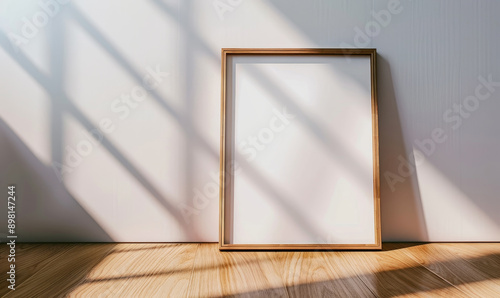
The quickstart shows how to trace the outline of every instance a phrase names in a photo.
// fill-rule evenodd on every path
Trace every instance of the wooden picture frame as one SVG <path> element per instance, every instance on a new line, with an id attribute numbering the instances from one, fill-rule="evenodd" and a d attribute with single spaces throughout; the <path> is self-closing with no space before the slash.
<path id="1" fill-rule="evenodd" d="M 220 153 L 220 207 L 219 230 L 219 250 L 318 250 L 349 249 L 372 250 L 381 249 L 380 208 L 379 156 L 378 123 L 378 118 L 376 82 L 376 49 L 259 49 L 237 48 L 223 48 L 221 52 L 221 126 Z M 321 140 L 322 136 L 321 125 L 316 123 L 315 117 L 307 117 L 300 108 L 300 106 L 293 101 L 288 99 L 285 94 L 295 94 L 291 91 L 283 90 L 278 88 L 274 89 L 273 80 L 265 76 L 265 73 L 256 71 L 252 73 L 258 67 L 263 67 L 273 70 L 272 67 L 277 68 L 280 72 L 283 67 L 293 67 L 295 59 L 297 60 L 298 68 L 310 71 L 307 67 L 311 66 L 311 73 L 314 75 L 318 66 L 320 71 L 333 72 L 332 77 L 342 80 L 350 76 L 342 74 L 339 70 L 347 69 L 350 74 L 350 65 L 355 66 L 355 71 L 359 71 L 359 77 L 363 78 L 356 81 L 358 74 L 352 70 L 353 78 L 345 84 L 341 82 L 333 84 L 339 88 L 345 88 L 346 94 L 357 88 L 360 95 L 347 98 L 340 100 L 335 100 L 345 104 L 346 110 L 353 111 L 356 115 L 357 107 L 348 105 L 359 104 L 359 110 L 363 112 L 364 118 L 359 120 L 349 118 L 337 125 L 332 127 L 344 126 L 349 129 L 353 126 L 360 126 L 360 122 L 364 123 L 361 129 L 366 133 L 371 126 L 371 140 L 368 136 L 362 138 L 366 144 L 371 143 L 371 149 L 364 145 L 361 149 L 365 158 L 370 154 L 366 153 L 371 150 L 371 161 L 361 163 L 363 168 L 364 180 L 363 189 L 367 189 L 373 196 L 372 200 L 366 196 L 354 195 L 362 206 L 373 206 L 373 211 L 367 207 L 360 208 L 364 213 L 356 213 L 361 211 L 351 208 L 357 215 L 356 219 L 367 227 L 357 227 L 357 221 L 352 221 L 355 223 L 346 224 L 346 229 L 350 229 L 361 235 L 368 235 L 366 236 L 360 236 L 352 242 L 335 239 L 316 241 L 309 239 L 306 232 L 300 232 L 305 236 L 301 236 L 295 241 L 294 231 L 289 232 L 291 228 L 287 226 L 281 227 L 274 230 L 272 226 L 268 224 L 260 218 L 260 211 L 266 212 L 269 208 L 261 208 L 255 207 L 254 214 L 244 215 L 245 218 L 255 219 L 255 223 L 238 223 L 239 218 L 235 217 L 235 202 L 242 206 L 252 206 L 248 201 L 235 201 L 235 191 L 243 196 L 247 195 L 253 199 L 259 200 L 260 196 L 251 196 L 244 191 L 238 189 L 246 189 L 237 185 L 248 185 L 240 183 L 238 179 L 242 181 L 250 180 L 250 178 L 235 178 L 235 173 L 240 171 L 239 165 L 234 164 L 239 155 L 236 151 L 235 146 L 235 141 L 238 137 L 236 131 L 240 131 L 236 124 L 242 123 L 244 119 L 256 119 L 265 118 L 264 113 L 259 113 L 253 118 L 241 116 L 242 111 L 246 112 L 245 107 L 236 109 L 239 103 L 236 97 L 245 97 L 244 93 L 238 92 L 238 88 L 243 88 L 248 82 L 244 81 L 243 71 L 249 70 L 248 81 L 259 81 L 251 88 L 249 87 L 244 90 L 257 90 L 261 84 L 268 88 L 264 91 L 258 91 L 262 94 L 272 93 L 271 97 L 279 99 L 295 107 L 295 113 L 299 114 L 299 123 L 294 128 L 293 132 L 298 131 L 297 134 L 307 131 L 307 135 L 315 134 L 315 142 L 319 143 L 318 150 L 327 151 L 323 147 L 327 147 L 326 143 Z M 273 186 L 271 180 L 264 176 L 255 173 L 250 164 L 247 171 L 245 167 L 243 173 L 247 173 L 253 179 L 258 181 L 253 184 L 266 189 L 267 192 L 277 197 L 278 190 L 273 192 Z M 273 239 L 272 236 L 283 237 L 288 237 L 294 241 L 282 243 L 288 239 L 276 241 L 272 240 L 268 242 L 262 241 L 264 243 L 256 242 L 262 234 L 267 233 L 268 229 L 273 231 L 270 235 L 262 236 L 262 239 Z M 294 88 L 302 83 L 301 77 L 308 80 L 310 76 L 302 75 L 299 71 L 296 75 L 300 78 L 296 81 L 292 70 L 292 83 L 285 82 Z M 304 94 L 302 98 L 309 98 L 307 94 L 308 90 L 315 90 L 312 86 L 305 85 L 300 87 L 298 94 Z M 346 235 L 345 238 L 354 237 L 347 232 L 345 233 L 341 230 L 343 226 L 342 222 L 336 222 L 335 230 L 342 231 L 338 234 Z M 285 131 L 282 136 L 278 137 L 279 142 L 285 142 L 294 138 L 288 136 Z M 329 155 L 325 153 L 324 156 L 331 156 L 341 162 L 348 159 L 344 156 L 335 156 L 334 152 Z M 324 181 L 320 174 L 317 182 L 329 190 L 328 181 Z M 272 215 L 263 216 L 269 224 L 280 217 Z M 235 226 L 240 227 L 246 227 L 239 230 L 243 232 L 235 237 Z M 337 87 L 331 87 L 326 83 L 322 90 L 330 90 L 330 88 L 335 91 Z M 275 160 L 281 158 L 281 154 L 274 154 L 270 160 Z M 342 215 L 340 209 L 335 207 L 333 213 Z M 295 216 L 297 220 L 305 223 L 308 219 L 303 219 L 299 216 Z M 293 224 L 293 215 L 286 215 L 288 220 Z M 236 121 L 235 114 L 241 115 L 238 117 L 243 117 L 240 122 Z M 343 174 L 338 170 L 335 175 L 342 178 Z M 333 189 L 337 189 L 343 185 L 336 183 Z M 356 175 L 351 175 L 353 179 L 357 184 Z M 350 203 L 340 195 L 334 197 L 342 198 L 346 202 Z M 242 75 L 235 76 L 240 70 L 241 69 Z M 272 76 L 275 80 L 280 78 L 279 74 L 278 76 Z M 339 118 L 346 118 L 342 114 L 338 114 Z M 371 114 L 371 120 L 364 119 Z M 325 80 L 328 82 L 326 78 L 319 77 L 319 80 Z M 270 200 L 268 204 L 278 204 Z M 256 232 L 250 229 L 255 225 Z M 317 108 L 320 113 L 325 109 Z M 328 225 L 325 230 L 322 225 L 323 231 L 329 230 Z M 335 66 L 335 69 L 330 70 L 331 65 Z M 255 63 L 249 62 L 253 59 L 257 61 Z M 273 59 L 280 60 L 274 64 Z M 311 175 L 316 175 L 316 172 L 312 171 Z M 306 199 L 315 202 L 314 199 L 308 198 Z M 350 127 L 348 121 L 353 121 Z M 275 145 L 271 150 L 277 150 Z M 291 188 L 296 184 L 290 183 Z M 322 216 L 328 220 L 329 216 Z M 282 199 L 279 203 L 285 204 Z M 370 240 L 364 243 L 365 238 Z M 291 158 L 292 162 L 298 160 Z M 342 143 L 337 146 L 342 148 Z M 245 211 L 244 207 L 238 208 Z M 302 244 L 301 239 L 306 239 Z M 281 72 L 283 74 L 287 75 L 287 72 Z M 265 127 L 262 131 L 268 131 Z M 355 159 L 351 159 L 354 165 Z M 310 175 L 304 175 L 305 179 Z M 318 210 L 324 210 L 319 206 Z M 283 234 L 279 231 L 287 231 Z M 239 216 L 244 213 L 238 212 Z M 313 153 L 307 156 L 314 156 Z M 249 238 L 251 241 L 244 241 Z M 309 63 L 309 59 L 314 62 Z M 301 123 L 300 119 L 305 119 Z M 302 227 L 298 222 L 298 227 Z M 325 202 L 321 201 L 320 205 Z M 236 238 L 241 240 L 235 241 Z M 308 163 L 304 163 L 307 167 Z M 371 178 L 367 176 L 371 174 Z M 307 103 L 310 101 L 303 101 Z M 341 204 L 336 207 L 344 205 Z M 305 140 L 304 143 L 308 144 Z"/>

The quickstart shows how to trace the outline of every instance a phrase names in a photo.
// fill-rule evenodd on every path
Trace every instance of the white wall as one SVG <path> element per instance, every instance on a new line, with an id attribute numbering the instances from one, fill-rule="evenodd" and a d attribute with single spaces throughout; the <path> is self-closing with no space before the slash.
<path id="1" fill-rule="evenodd" d="M 497 155 L 500 150 L 500 86 L 493 84 L 485 88 L 481 78 L 500 82 L 500 18 L 500 3 L 496 1 L 401 1 L 400 5 L 385 1 L 348 1 L 164 0 L 78 1 L 48 6 L 49 17 L 36 1 L 5 0 L 0 2 L 0 181 L 6 197 L 6 184 L 17 184 L 17 232 L 20 241 L 218 241 L 218 200 L 213 178 L 217 176 L 219 155 L 220 47 L 372 47 L 378 50 L 378 78 L 382 220 L 383 240 L 446 241 L 500 240 L 500 160 Z M 421 152 L 416 168 L 406 169 L 402 158 L 415 164 L 413 153 Z M 146 83 L 155 84 L 144 99 L 140 93 L 146 75 Z M 62 183 L 52 165 L 65 165 Z M 131 94 L 142 102 L 119 103 Z M 147 74 L 156 68 L 165 73 L 155 77 Z M 464 108 L 461 117 L 453 109 L 454 105 Z M 0 214 L 6 214 L 6 204 L 0 204 Z M 79 150 L 87 156 L 76 156 L 73 150 Z M 484 100 L 472 99 L 476 91 Z M 423 142 L 427 146 L 423 149 L 415 144 Z M 438 143 L 424 140 L 433 137 Z"/>

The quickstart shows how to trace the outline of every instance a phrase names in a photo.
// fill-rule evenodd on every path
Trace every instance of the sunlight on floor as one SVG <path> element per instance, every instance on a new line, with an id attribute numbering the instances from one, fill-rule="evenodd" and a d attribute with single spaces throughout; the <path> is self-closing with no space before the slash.
<path id="1" fill-rule="evenodd" d="M 418 295 L 440 296 L 444 295 L 463 296 L 479 293 L 485 295 L 500 290 L 500 273 L 492 271 L 500 267 L 498 246 L 475 244 L 385 244 L 386 250 L 379 252 L 219 252 L 216 244 L 119 244 L 112 248 L 107 256 L 89 272 L 83 281 L 71 291 L 70 296 L 82 296 L 110 297 L 152 295 L 162 296 L 166 293 L 176 293 L 180 296 L 197 297 L 218 297 L 224 295 L 266 296 L 282 296 L 311 297 L 315 295 L 348 295 L 372 296 L 374 292 L 384 297 L 391 296 L 403 297 Z M 498 265 L 484 266 L 484 260 L 489 260 Z M 474 256 L 468 257 L 462 251 L 474 252 Z"/>

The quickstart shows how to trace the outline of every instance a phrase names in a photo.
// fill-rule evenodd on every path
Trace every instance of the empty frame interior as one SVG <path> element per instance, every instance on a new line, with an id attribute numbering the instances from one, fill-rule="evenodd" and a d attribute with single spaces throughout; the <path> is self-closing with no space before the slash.
<path id="1" fill-rule="evenodd" d="M 377 109 L 375 82 L 375 65 L 376 53 L 373 49 L 222 49 L 222 107 L 220 249 L 380 249 Z"/>

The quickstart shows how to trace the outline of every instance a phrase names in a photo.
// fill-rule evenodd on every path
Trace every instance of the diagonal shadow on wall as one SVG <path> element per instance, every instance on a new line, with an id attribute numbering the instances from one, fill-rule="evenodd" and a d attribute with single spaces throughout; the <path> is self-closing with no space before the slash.
<path id="1" fill-rule="evenodd" d="M 347 150 L 342 149 L 342 146 L 337 141 L 330 138 L 326 138 L 326 134 L 314 120 L 297 106 L 293 99 L 288 96 L 286 92 L 271 82 L 270 78 L 264 73 L 254 70 L 251 74 L 253 78 L 257 80 L 267 91 L 274 95 L 278 102 L 290 108 L 290 112 L 299 116 L 306 125 L 307 128 L 333 155 L 345 157 L 340 161 L 350 166 L 347 168 L 353 168 L 357 174 L 362 173 L 361 166 L 356 164 L 356 159 L 351 156 Z M 210 46 L 203 40 L 190 24 L 187 24 L 177 15 L 175 10 L 164 2 L 159 0 L 151 0 L 160 10 L 166 14 L 168 18 L 172 18 L 179 23 L 185 34 L 193 44 L 191 46 L 200 49 L 202 53 L 209 57 L 218 66 L 220 62 L 220 57 L 212 51 Z M 289 215 L 297 219 L 299 212 L 287 203 L 285 195 L 274 189 L 258 171 L 254 169 L 248 164 L 246 164 L 245 170 L 258 186 L 268 193 L 288 210 Z M 301 227 L 313 235 L 314 228 L 302 217 L 299 221 Z M 237 151 L 236 154 L 241 155 Z"/>
<path id="2" fill-rule="evenodd" d="M 85 210 L 69 192 L 60 181 L 51 167 L 47 166 L 37 158 L 10 127 L 0 118 L 0 165 L 4 174 L 1 180 L 5 190 L 8 183 L 15 183 L 17 192 L 16 201 L 16 215 L 18 219 L 17 232 L 19 241 L 24 242 L 23 235 L 32 242 L 89 241 L 96 241 L 109 242 L 113 240 Z"/>
<path id="3" fill-rule="evenodd" d="M 15 53 L 4 32 L 0 32 L 0 46 L 27 72 L 47 91 L 52 101 L 56 101 L 57 109 L 63 110 L 71 115 L 85 127 L 89 131 L 96 127 L 91 122 L 69 99 L 65 92 L 59 88 L 58 84 L 44 74 L 22 53 Z M 104 148 L 109 151 L 112 156 L 150 193 L 177 221 L 186 234 L 193 239 L 196 239 L 195 232 L 187 227 L 182 215 L 178 212 L 176 207 L 165 198 L 125 156 L 111 141 L 104 136 L 100 141 Z"/>

